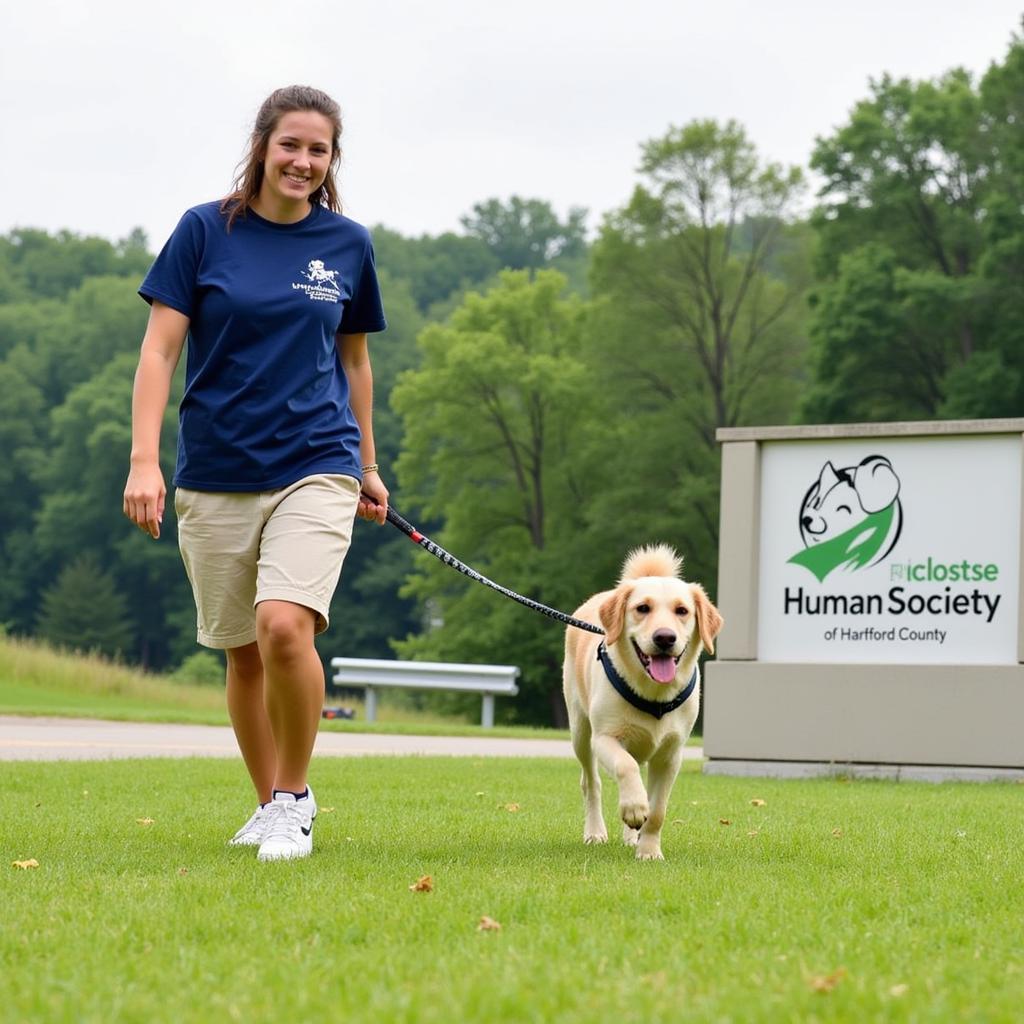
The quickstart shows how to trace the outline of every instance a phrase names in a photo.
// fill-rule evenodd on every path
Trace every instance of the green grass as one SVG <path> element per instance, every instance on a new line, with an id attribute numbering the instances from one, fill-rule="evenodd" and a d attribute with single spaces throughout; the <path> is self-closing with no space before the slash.
<path id="1" fill-rule="evenodd" d="M 576 768 L 571 761 L 416 758 L 318 759 L 312 776 L 321 806 L 314 857 L 302 862 L 259 865 L 252 851 L 227 849 L 223 842 L 251 810 L 241 765 L 213 760 L 6 764 L 0 795 L 0 1020 L 39 1022 L 348 1021 L 403 1022 L 520 1021 L 595 1022 L 1018 1021 L 1024 1004 L 1024 893 L 1020 884 L 1021 798 L 1020 786 L 705 778 L 689 767 L 676 784 L 664 841 L 665 863 L 638 863 L 620 843 L 584 847 Z M 415 894 L 408 887 L 428 873 L 435 891 Z M 501 923 L 500 932 L 477 931 L 483 914 Z M 613 822 L 614 786 L 605 787 L 607 819 Z M 40 867 L 21 871 L 10 864 L 31 857 Z"/>
<path id="2" fill-rule="evenodd" d="M 0 714 L 71 717 L 91 717 L 115 720 L 149 721 L 220 725 L 229 724 L 222 687 L 191 685 L 109 661 L 96 656 L 60 652 L 38 643 L 0 635 Z M 473 723 L 402 706 L 401 701 L 389 694 L 378 701 L 377 722 L 366 723 L 364 701 L 350 698 L 339 701 L 329 695 L 327 705 L 339 704 L 356 709 L 356 720 L 324 720 L 320 728 L 333 731 L 378 732 L 424 735 L 452 735 L 527 738 L 567 738 L 565 731 L 526 726 L 498 725 L 488 731 Z"/>
<path id="3" fill-rule="evenodd" d="M 223 694 L 219 688 L 183 684 L 91 655 L 64 653 L 32 641 L 0 636 L 0 713 L 41 715 L 86 716 L 134 720 L 227 723 Z"/>

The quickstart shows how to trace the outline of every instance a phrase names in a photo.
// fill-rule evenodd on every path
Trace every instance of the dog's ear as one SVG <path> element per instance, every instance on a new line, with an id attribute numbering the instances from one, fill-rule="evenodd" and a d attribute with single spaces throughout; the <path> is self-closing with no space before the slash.
<path id="1" fill-rule="evenodd" d="M 819 475 L 817 483 L 817 492 L 814 499 L 819 502 L 841 481 L 830 460 L 826 462 Z"/>
<path id="2" fill-rule="evenodd" d="M 620 586 L 599 606 L 598 613 L 605 632 L 606 645 L 610 646 L 616 643 L 620 639 L 624 626 L 626 605 L 632 588 L 625 586 Z"/>
<path id="3" fill-rule="evenodd" d="M 718 610 L 710 600 L 702 587 L 698 584 L 691 584 L 691 589 L 694 600 L 698 632 L 706 651 L 710 654 L 714 654 L 714 641 L 721 629 L 724 621 Z"/>
<path id="4" fill-rule="evenodd" d="M 854 472 L 854 486 L 864 511 L 870 514 L 882 511 L 894 502 L 900 491 L 900 482 L 893 470 L 890 461 L 883 456 L 873 455 L 863 459 Z"/>

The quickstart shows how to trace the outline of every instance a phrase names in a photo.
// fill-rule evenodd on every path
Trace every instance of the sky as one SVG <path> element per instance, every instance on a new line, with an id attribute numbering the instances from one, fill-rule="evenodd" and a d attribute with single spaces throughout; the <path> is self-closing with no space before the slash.
<path id="1" fill-rule="evenodd" d="M 90 0 L 29 0 L 4 4 L 0 16 L 0 92 L 4 137 L 0 167 L 0 234 L 20 226 L 121 238 L 138 226 L 159 249 L 185 209 L 227 193 L 260 103 L 276 86 L 312 84 L 339 100 L 344 118 L 341 194 L 346 214 L 367 225 L 382 224 L 411 236 L 454 230 L 476 202 L 515 195 L 547 200 L 562 217 L 574 206 L 587 207 L 592 230 L 604 214 L 624 204 L 636 183 L 641 144 L 695 119 L 739 120 L 763 160 L 806 167 L 817 138 L 832 134 L 882 73 L 922 81 L 960 65 L 979 75 L 1003 58 L 1024 12 L 1022 0 L 864 0 L 855 6 L 828 0 L 641 0 L 629 3 L 600 0 L 383 0 L 310 4 L 230 0 Z"/>

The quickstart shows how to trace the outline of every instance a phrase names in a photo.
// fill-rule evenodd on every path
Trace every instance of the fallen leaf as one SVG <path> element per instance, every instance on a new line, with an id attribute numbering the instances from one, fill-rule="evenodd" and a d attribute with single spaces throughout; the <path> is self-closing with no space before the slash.
<path id="1" fill-rule="evenodd" d="M 838 838 L 843 835 L 842 829 L 838 828 L 834 828 L 831 833 L 832 836 Z"/>
<path id="2" fill-rule="evenodd" d="M 750 801 L 751 805 L 757 807 L 761 807 L 766 806 L 766 800 L 759 798 L 755 798 Z"/>
<path id="3" fill-rule="evenodd" d="M 488 916 L 484 915 L 481 918 L 477 928 L 478 931 L 500 931 L 502 927 L 500 923 Z"/>
<path id="4" fill-rule="evenodd" d="M 137 823 L 141 825 L 146 826 L 153 824 L 156 820 L 151 818 L 145 817 L 147 818 L 140 818 L 136 819 Z"/>
<path id="5" fill-rule="evenodd" d="M 504 809 L 510 812 L 518 812 L 520 809 L 520 805 L 517 803 L 508 803 L 503 805 Z"/>
<path id="6" fill-rule="evenodd" d="M 335 812 L 335 807 L 331 806 L 329 807 L 322 807 L 318 808 L 318 812 L 327 814 Z"/>
<path id="7" fill-rule="evenodd" d="M 827 993 L 832 991 L 846 975 L 847 971 L 844 967 L 840 967 L 826 975 L 815 975 L 808 979 L 808 985 L 812 991 L 823 993 Z"/>
<path id="8" fill-rule="evenodd" d="M 955 835 L 958 838 L 964 838 L 967 836 L 967 832 L 964 830 L 956 830 Z"/>
<path id="9" fill-rule="evenodd" d="M 486 795 L 484 791 L 477 791 L 475 794 L 476 797 L 482 797 Z"/>
<path id="10" fill-rule="evenodd" d="M 719 822 L 721 825 L 728 826 L 732 824 L 731 819 L 721 818 L 720 817 Z"/>
<path id="11" fill-rule="evenodd" d="M 409 886 L 410 891 L 417 892 L 423 892 L 428 893 L 433 891 L 433 883 L 432 876 L 428 875 L 423 875 L 415 883 Z"/>
<path id="12" fill-rule="evenodd" d="M 180 867 L 178 871 L 179 876 L 180 875 L 185 875 L 188 873 L 188 869 L 184 867 Z"/>
<path id="13" fill-rule="evenodd" d="M 38 868 L 39 864 L 37 860 L 33 858 L 33 859 L 24 860 L 22 861 L 16 860 L 12 862 L 12 866 L 19 869 L 27 869 Z"/>
<path id="14" fill-rule="evenodd" d="M 755 829 L 747 832 L 747 837 L 755 837 L 759 834 L 759 830 Z"/>
<path id="15" fill-rule="evenodd" d="M 909 990 L 909 984 L 901 983 L 891 987 L 889 991 L 892 997 L 899 998 L 906 994 Z"/>

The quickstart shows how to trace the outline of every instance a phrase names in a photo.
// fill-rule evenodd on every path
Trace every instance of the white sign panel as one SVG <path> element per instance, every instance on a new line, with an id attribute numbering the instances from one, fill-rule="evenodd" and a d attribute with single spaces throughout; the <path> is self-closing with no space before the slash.
<path id="1" fill-rule="evenodd" d="M 937 664 L 1017 664 L 1022 442 L 1019 435 L 945 437 L 856 439 L 765 442 L 762 447 L 760 569 L 758 658 L 763 661 Z"/>

